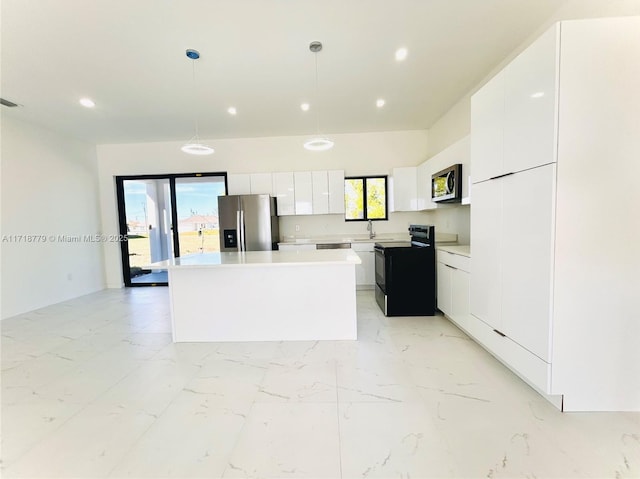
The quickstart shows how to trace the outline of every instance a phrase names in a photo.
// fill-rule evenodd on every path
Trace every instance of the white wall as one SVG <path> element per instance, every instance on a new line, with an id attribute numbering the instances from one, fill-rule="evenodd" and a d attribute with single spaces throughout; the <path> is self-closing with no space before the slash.
<path id="1" fill-rule="evenodd" d="M 100 243 L 82 242 L 67 242 L 57 239 L 58 235 L 78 236 L 97 234 L 100 229 L 97 183 L 97 160 L 94 146 L 3 115 L 2 122 L 2 192 L 2 269 L 1 274 L 2 318 L 8 317 L 103 289 L 104 275 Z M 11 235 L 38 235 L 39 242 L 11 241 Z"/>
<path id="2" fill-rule="evenodd" d="M 181 142 L 173 142 L 109 145 L 101 145 L 97 147 L 102 218 L 102 227 L 105 233 L 118 234 L 117 212 L 114 177 L 120 175 L 202 172 L 253 173 L 285 171 L 306 171 L 336 169 L 344 169 L 347 175 L 389 174 L 392 167 L 415 166 L 426 159 L 428 137 L 427 130 L 331 135 L 336 142 L 334 149 L 324 152 L 310 152 L 303 149 L 302 144 L 308 138 L 300 136 L 217 140 L 208 141 L 216 150 L 214 155 L 201 157 L 186 155 L 180 151 Z M 342 234 L 367 233 L 364 223 L 345 223 L 343 215 L 281 217 L 281 237 L 295 235 Z M 377 232 L 384 233 L 406 232 L 409 223 L 434 223 L 440 232 L 458 233 L 455 229 L 459 222 L 431 213 L 391 213 L 389 221 L 376 222 L 374 227 Z M 105 267 L 108 287 L 121 287 L 123 283 L 120 250 L 116 244 L 104 244 Z M 294 231 L 297 223 L 300 227 L 300 232 Z M 447 221 L 451 227 L 446 228 Z"/>

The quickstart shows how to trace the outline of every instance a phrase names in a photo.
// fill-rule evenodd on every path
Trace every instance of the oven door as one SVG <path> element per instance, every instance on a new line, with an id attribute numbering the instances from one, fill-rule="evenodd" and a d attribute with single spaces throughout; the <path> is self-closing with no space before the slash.
<path id="1" fill-rule="evenodd" d="M 385 259 L 384 248 L 380 247 L 376 245 L 374 250 L 375 252 L 375 279 L 376 283 L 380 289 L 384 292 L 386 292 L 385 282 L 386 280 L 386 274 L 385 270 L 386 263 Z"/>

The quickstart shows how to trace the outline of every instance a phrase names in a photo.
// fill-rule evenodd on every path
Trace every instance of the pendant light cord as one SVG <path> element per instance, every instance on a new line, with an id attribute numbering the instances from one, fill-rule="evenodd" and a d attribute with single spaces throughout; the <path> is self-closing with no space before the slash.
<path id="1" fill-rule="evenodd" d="M 194 116 L 195 138 L 199 139 L 198 117 L 197 110 L 197 99 L 196 86 L 195 63 L 195 59 L 192 59 L 192 69 L 193 91 L 193 106 Z"/>
<path id="2" fill-rule="evenodd" d="M 320 121 L 319 100 L 318 77 L 318 52 L 314 52 L 315 66 L 315 72 L 316 106 L 316 125 L 317 135 L 320 136 Z"/>

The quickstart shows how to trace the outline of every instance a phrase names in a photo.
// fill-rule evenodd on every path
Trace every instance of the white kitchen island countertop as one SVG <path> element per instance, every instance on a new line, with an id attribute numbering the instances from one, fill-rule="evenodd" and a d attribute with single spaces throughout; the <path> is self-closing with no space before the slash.
<path id="1" fill-rule="evenodd" d="M 151 264 L 149 267 L 153 269 L 174 268 L 198 268 L 221 267 L 240 267 L 248 265 L 261 265 L 284 266 L 318 264 L 361 264 L 361 259 L 352 249 L 332 250 L 288 251 L 257 251 L 235 252 L 199 253 Z"/>

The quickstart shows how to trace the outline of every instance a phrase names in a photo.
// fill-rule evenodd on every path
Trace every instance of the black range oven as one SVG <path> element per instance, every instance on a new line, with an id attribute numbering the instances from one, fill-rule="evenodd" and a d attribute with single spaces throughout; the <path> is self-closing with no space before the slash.
<path id="1" fill-rule="evenodd" d="M 432 316 L 435 312 L 435 230 L 433 225 L 411 225 L 409 229 L 411 240 L 406 242 L 375 243 L 375 272 L 376 284 L 375 291 L 376 301 L 386 316 Z"/>

